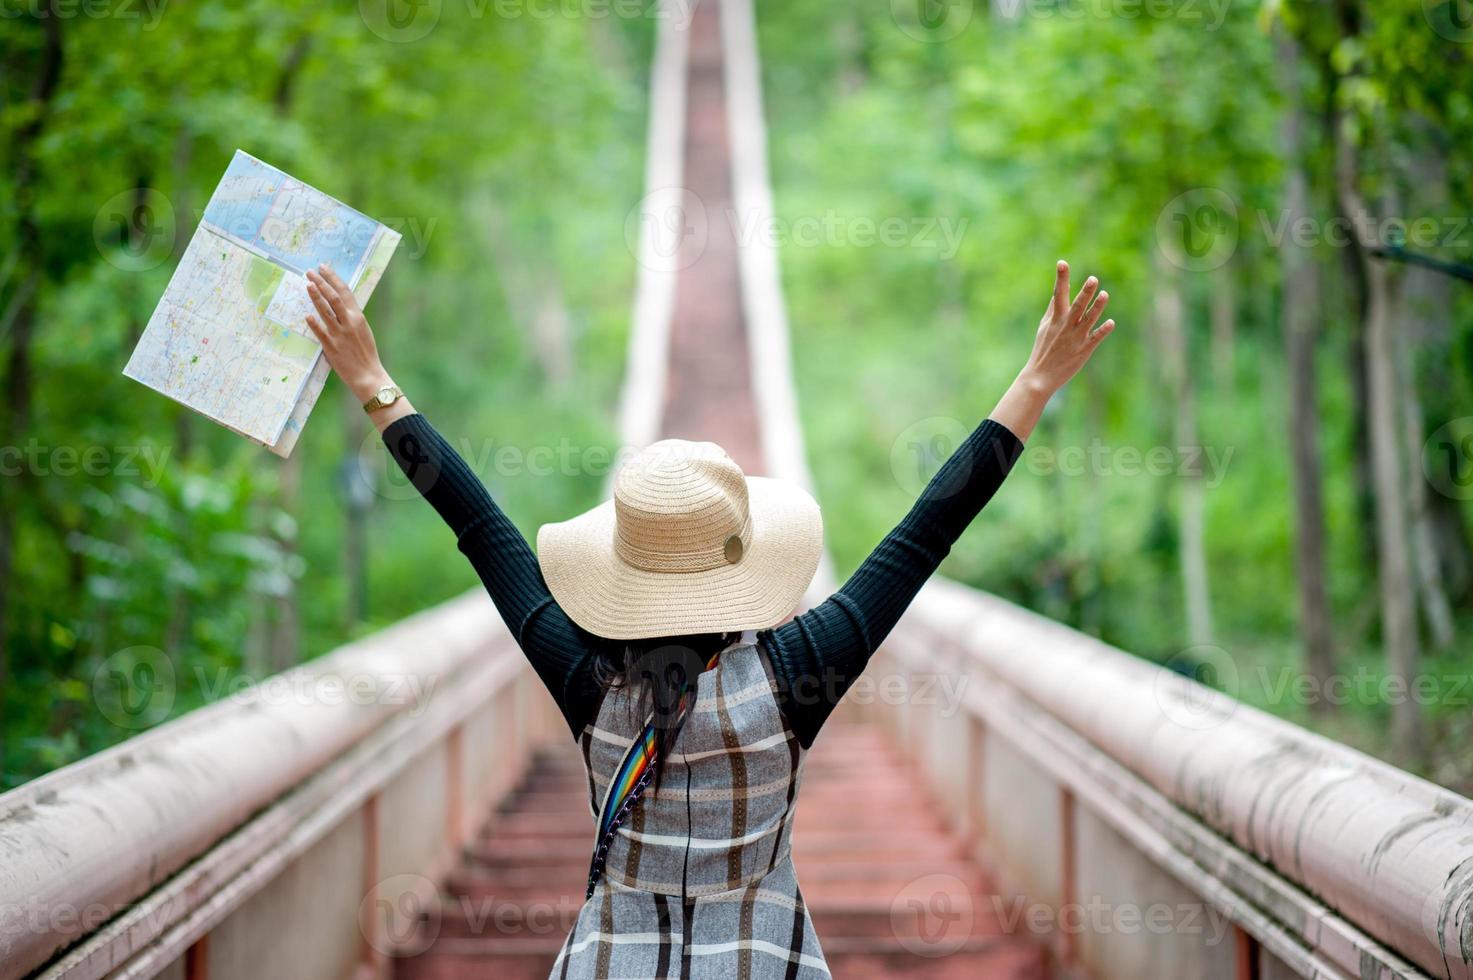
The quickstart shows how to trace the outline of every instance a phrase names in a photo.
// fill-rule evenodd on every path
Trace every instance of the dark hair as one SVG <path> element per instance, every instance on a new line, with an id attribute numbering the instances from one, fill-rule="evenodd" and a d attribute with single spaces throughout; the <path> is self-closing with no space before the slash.
<path id="1" fill-rule="evenodd" d="M 594 680 L 606 691 L 638 683 L 641 689 L 631 703 L 636 725 L 642 728 L 652 709 L 656 728 L 656 741 L 653 780 L 657 786 L 662 775 L 664 764 L 688 716 L 690 705 L 684 696 L 693 691 L 710 658 L 739 638 L 740 633 L 706 633 L 621 641 L 604 639 L 595 645 Z"/>

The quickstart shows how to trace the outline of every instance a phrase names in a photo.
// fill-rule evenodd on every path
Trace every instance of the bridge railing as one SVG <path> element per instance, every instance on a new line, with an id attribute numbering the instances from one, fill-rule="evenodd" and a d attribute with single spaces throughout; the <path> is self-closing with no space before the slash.
<path id="1" fill-rule="evenodd" d="M 926 587 L 871 669 L 881 678 L 905 677 L 903 698 L 873 697 L 865 710 L 895 733 L 928 771 L 935 790 L 1001 876 L 1000 914 L 1017 898 L 1049 910 L 1042 920 L 1065 971 L 1093 977 L 1473 977 L 1473 806 L 1467 799 L 1011 604 L 939 579 Z M 920 696 L 936 678 L 952 681 L 950 689 Z M 1213 929 L 1214 916 L 1232 928 Z"/>
<path id="2" fill-rule="evenodd" d="M 477 590 L 0 796 L 0 977 L 139 978 L 160 975 L 183 978 L 328 977 L 383 975 L 387 952 L 404 942 L 437 877 L 475 828 L 471 822 L 514 785 L 532 750 L 558 735 L 560 722 L 488 599 Z"/>

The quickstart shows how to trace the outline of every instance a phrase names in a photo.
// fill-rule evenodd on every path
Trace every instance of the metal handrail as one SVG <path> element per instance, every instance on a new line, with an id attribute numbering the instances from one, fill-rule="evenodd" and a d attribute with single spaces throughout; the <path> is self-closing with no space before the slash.
<path id="1" fill-rule="evenodd" d="M 1161 859 L 1202 893 L 1222 885 L 1223 912 L 1270 943 L 1274 929 L 1293 933 L 1309 976 L 1317 962 L 1347 976 L 1361 976 L 1368 961 L 1397 976 L 1473 977 L 1473 953 L 1468 938 L 1473 907 L 1473 801 L 996 597 L 940 579 L 927 584 L 895 636 L 912 669 L 949 665 L 969 678 L 968 706 L 987 724 L 1012 725 L 1011 743 L 1049 769 L 1125 833 L 1144 835 L 1138 843 L 1147 852 L 1168 845 Z"/>
<path id="2" fill-rule="evenodd" d="M 333 785 L 328 777 L 337 764 L 339 781 L 367 778 L 342 766 L 355 750 L 387 735 L 401 742 L 419 726 L 454 724 L 472 705 L 462 704 L 466 689 L 482 699 L 525 670 L 525 663 L 485 594 L 476 590 L 276 677 L 270 689 L 292 692 L 287 698 L 267 697 L 265 685 L 205 707 L 0 796 L 0 980 L 23 976 L 90 935 L 92 949 L 70 955 L 66 976 L 95 976 L 100 968 L 116 969 L 130 956 L 208 904 L 227 883 L 278 845 L 311 805 L 331 808 L 364 786 Z M 214 886 L 168 890 L 186 867 Z M 204 857 L 229 837 L 235 849 L 212 866 Z M 296 792 L 308 800 L 274 812 L 271 806 Z M 307 788 L 328 778 L 314 798 Z M 361 694 L 344 698 L 348 684 Z M 377 780 L 393 767 L 378 766 Z"/>

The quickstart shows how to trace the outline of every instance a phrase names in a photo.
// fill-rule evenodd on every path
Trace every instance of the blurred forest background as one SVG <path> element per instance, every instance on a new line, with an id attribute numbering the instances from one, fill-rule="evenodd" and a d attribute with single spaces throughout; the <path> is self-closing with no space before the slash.
<path id="1" fill-rule="evenodd" d="M 991 405 L 1026 357 L 1058 257 L 1105 280 L 1120 329 L 1090 371 L 1057 398 L 1006 488 L 949 559 L 946 572 L 1460 789 L 1473 789 L 1473 550 L 1473 281 L 1473 87 L 1473 14 L 1466 1 L 994 0 L 988 4 L 764 0 L 757 4 L 777 204 L 779 241 L 808 450 L 839 571 L 851 570 L 908 506 L 930 470 Z M 368 311 L 393 376 L 460 448 L 525 531 L 594 503 L 606 477 L 595 449 L 610 449 L 636 268 L 626 228 L 642 194 L 647 81 L 657 4 L 438 2 L 431 30 L 383 5 L 0 2 L 0 444 L 5 452 L 0 508 L 0 790 L 475 585 L 438 518 L 390 474 L 360 408 L 333 381 L 292 459 L 283 462 L 119 374 L 230 155 L 239 146 L 399 229 L 405 239 Z M 130 692 L 172 671 L 168 702 L 132 711 Z"/>

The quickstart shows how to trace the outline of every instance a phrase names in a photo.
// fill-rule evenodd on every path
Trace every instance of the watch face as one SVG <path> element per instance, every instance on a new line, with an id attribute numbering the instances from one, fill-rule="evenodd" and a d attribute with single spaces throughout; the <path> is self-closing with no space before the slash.
<path id="1" fill-rule="evenodd" d="M 392 387 L 385 387 L 380 389 L 377 395 L 378 401 L 383 404 L 390 404 L 394 399 L 394 393 Z"/>

